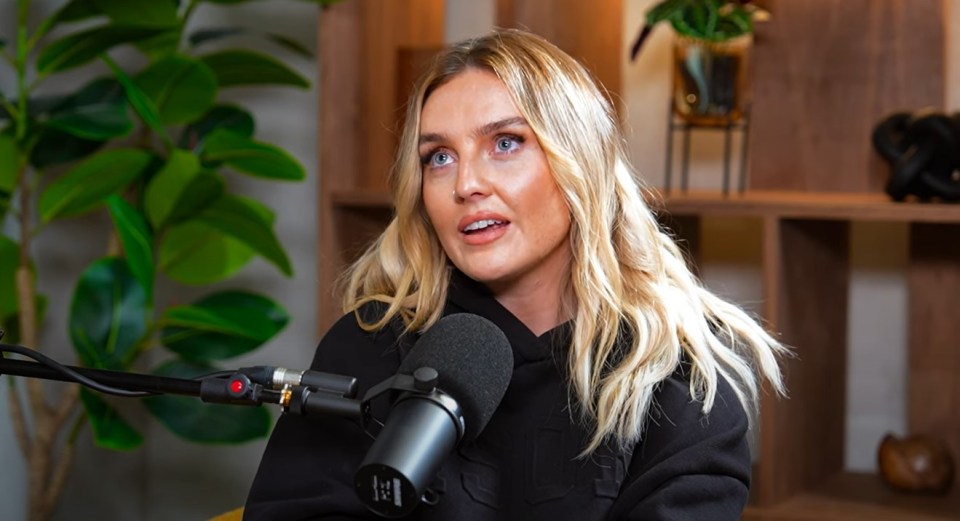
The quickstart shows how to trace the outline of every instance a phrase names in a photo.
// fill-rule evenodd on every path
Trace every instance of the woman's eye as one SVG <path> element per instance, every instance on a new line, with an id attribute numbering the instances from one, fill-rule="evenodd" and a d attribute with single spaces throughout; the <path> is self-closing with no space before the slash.
<path id="1" fill-rule="evenodd" d="M 422 165 L 429 167 L 438 167 L 443 166 L 451 162 L 452 158 L 449 153 L 442 151 L 434 151 L 424 155 L 421 159 Z"/>
<path id="2" fill-rule="evenodd" d="M 496 148 L 498 152 L 509 152 L 513 151 L 518 148 L 522 140 L 517 137 L 513 136 L 500 136 L 496 141 Z"/>

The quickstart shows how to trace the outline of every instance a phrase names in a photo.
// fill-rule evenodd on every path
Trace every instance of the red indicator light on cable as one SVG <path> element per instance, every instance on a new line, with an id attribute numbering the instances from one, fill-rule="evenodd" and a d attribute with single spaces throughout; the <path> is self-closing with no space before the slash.
<path id="1" fill-rule="evenodd" d="M 238 395 L 243 393 L 245 389 L 245 383 L 240 379 L 235 379 L 230 382 L 230 390 L 232 394 Z"/>

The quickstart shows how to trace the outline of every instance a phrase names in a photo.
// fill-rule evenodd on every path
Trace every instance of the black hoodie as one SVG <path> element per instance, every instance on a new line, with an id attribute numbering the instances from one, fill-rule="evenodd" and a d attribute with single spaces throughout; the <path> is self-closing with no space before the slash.
<path id="1" fill-rule="evenodd" d="M 570 408 L 572 403 L 565 378 L 565 352 L 569 343 L 568 323 L 537 337 L 491 296 L 484 286 L 455 271 L 444 314 L 469 312 L 489 319 L 504 331 L 514 350 L 514 374 L 502 402 L 477 440 L 461 445 L 445 462 L 431 487 L 437 500 L 420 504 L 407 519 L 457 521 L 515 520 L 574 521 L 626 520 L 660 521 L 701 520 L 738 520 L 747 499 L 751 465 L 747 439 L 747 417 L 730 385 L 721 378 L 716 401 L 709 415 L 703 416 L 700 402 L 692 399 L 682 367 L 658 386 L 641 442 L 626 450 L 604 445 L 586 458 L 577 458 L 591 437 L 592 427 L 582 425 Z M 338 417 L 289 415 L 281 417 L 272 433 L 244 509 L 244 520 L 381 519 L 362 506 L 353 488 L 353 475 L 373 441 L 357 422 Z M 394 376 L 411 341 L 390 328 L 374 333 L 364 332 L 351 313 L 333 325 L 318 347 L 311 369 L 358 378 L 360 397 L 367 388 Z M 389 411 L 389 403 L 374 403 L 373 416 L 383 421 Z"/>

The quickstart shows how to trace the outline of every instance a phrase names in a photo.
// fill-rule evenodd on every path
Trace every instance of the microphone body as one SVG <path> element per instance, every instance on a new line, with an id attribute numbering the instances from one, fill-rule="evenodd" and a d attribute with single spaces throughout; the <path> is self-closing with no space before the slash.
<path id="1" fill-rule="evenodd" d="M 463 431 L 457 427 L 464 422 L 457 402 L 440 390 L 426 395 L 407 393 L 396 402 L 390 415 L 403 421 L 387 421 L 377 438 L 388 442 L 374 443 L 355 475 L 355 485 L 358 491 L 365 491 L 369 495 L 365 502 L 376 507 L 375 512 L 386 517 L 399 517 L 408 513 L 418 504 L 423 493 L 439 469 L 444 459 L 455 447 Z"/>
<path id="2" fill-rule="evenodd" d="M 503 398 L 512 376 L 513 364 L 512 347 L 503 332 L 491 322 L 477 315 L 455 314 L 443 318 L 420 338 L 400 366 L 398 374 L 437 375 L 438 388 L 421 392 L 408 391 L 402 394 L 394 404 L 382 429 L 355 474 L 354 483 L 359 499 L 373 512 L 384 517 L 402 517 L 413 511 L 444 461 L 461 441 L 471 441 L 481 432 Z"/>

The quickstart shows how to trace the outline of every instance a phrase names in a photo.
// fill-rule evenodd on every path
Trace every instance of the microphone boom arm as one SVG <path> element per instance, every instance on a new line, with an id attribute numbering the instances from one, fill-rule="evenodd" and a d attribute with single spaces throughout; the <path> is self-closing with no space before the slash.
<path id="1" fill-rule="evenodd" d="M 22 346 L 0 343 L 0 375 L 20 376 L 80 384 L 99 392 L 125 397 L 143 397 L 164 394 L 172 394 L 198 397 L 202 402 L 238 405 L 255 406 L 267 403 L 280 405 L 284 411 L 302 415 L 311 414 L 329 414 L 356 419 L 366 423 L 369 408 L 365 402 L 355 399 L 356 378 L 309 371 L 300 372 L 296 379 L 291 379 L 291 370 L 269 366 L 249 367 L 191 379 L 63 365 L 36 351 Z M 16 360 L 2 356 L 8 352 L 30 357 L 40 362 Z"/>
<path id="2" fill-rule="evenodd" d="M 356 378 L 313 371 L 297 371 L 271 366 L 256 366 L 221 372 L 192 379 L 63 365 L 35 350 L 23 346 L 0 343 L 0 375 L 17 376 L 75 383 L 103 393 L 124 397 L 143 397 L 164 394 L 173 394 L 197 397 L 205 403 L 213 403 L 254 406 L 266 403 L 280 405 L 284 412 L 300 415 L 315 414 L 328 414 L 359 420 L 365 429 L 371 419 L 370 403 L 374 398 L 392 391 L 429 395 L 435 391 L 439 378 L 437 371 L 429 367 L 418 368 L 412 375 L 398 374 L 371 387 L 361 399 L 356 399 L 357 385 Z M 3 356 L 7 352 L 28 357 L 38 361 L 14 360 Z"/>

